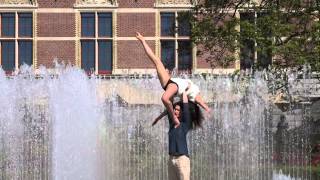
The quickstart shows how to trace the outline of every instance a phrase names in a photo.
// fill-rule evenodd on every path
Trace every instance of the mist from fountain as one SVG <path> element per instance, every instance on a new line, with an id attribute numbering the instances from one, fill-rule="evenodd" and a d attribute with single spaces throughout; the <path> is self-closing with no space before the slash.
<path id="1" fill-rule="evenodd" d="M 1 130 L 1 174 L 0 179 L 53 179 L 57 180 L 84 179 L 90 179 L 95 178 L 97 166 L 97 144 L 99 120 L 95 89 L 94 85 L 81 70 L 70 67 L 65 69 L 57 68 L 59 75 L 55 76 L 50 75 L 44 68 L 41 68 L 40 76 L 37 77 L 29 67 L 24 67 L 18 75 L 6 78 L 3 71 L 1 71 L 0 87 L 2 92 L 0 96 L 1 100 L 0 124 Z"/>
<path id="2" fill-rule="evenodd" d="M 23 67 L 17 75 L 7 78 L 2 70 L 0 74 L 0 104 L 0 175 L 0 179 L 14 179 L 32 180 L 36 179 L 73 180 L 111 179 L 116 180 L 150 180 L 167 179 L 167 141 L 168 123 L 166 117 L 155 126 L 151 128 L 151 122 L 163 109 L 160 99 L 162 91 L 156 76 L 144 77 L 140 75 L 105 79 L 94 77 L 89 78 L 82 70 L 72 67 L 60 66 L 51 72 L 41 67 L 37 76 L 30 67 Z M 303 106 L 299 111 L 291 110 L 284 116 L 295 119 L 294 123 L 289 122 L 288 127 L 279 125 L 278 115 L 273 115 L 278 111 L 270 99 L 270 81 L 266 81 L 266 72 L 256 72 L 253 77 L 245 76 L 232 77 L 222 76 L 195 76 L 189 77 L 200 87 L 203 97 L 211 106 L 213 114 L 204 123 L 203 128 L 190 132 L 188 140 L 192 166 L 192 179 L 244 180 L 249 179 L 259 180 L 304 179 L 311 179 L 311 175 L 308 169 L 310 164 L 308 121 L 308 108 Z M 275 173 L 282 169 L 285 175 Z"/>

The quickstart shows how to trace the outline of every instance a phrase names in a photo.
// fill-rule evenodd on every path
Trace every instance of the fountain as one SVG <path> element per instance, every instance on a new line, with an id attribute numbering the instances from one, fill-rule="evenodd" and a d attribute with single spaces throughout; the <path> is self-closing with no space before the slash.
<path id="1" fill-rule="evenodd" d="M 144 76 L 140 75 L 126 76 L 94 77 L 88 78 L 82 70 L 72 67 L 59 66 L 51 73 L 41 67 L 36 75 L 30 67 L 23 67 L 17 75 L 7 78 L 2 70 L 0 74 L 0 129 L 0 179 L 9 180 L 29 179 L 54 180 L 100 180 L 104 179 L 121 180 L 150 180 L 167 179 L 167 139 L 168 123 L 166 117 L 155 126 L 151 128 L 151 122 L 163 109 L 160 99 L 162 90 L 155 76 Z M 312 102 L 315 98 L 310 91 L 313 87 L 296 88 L 308 79 L 299 79 L 297 74 L 287 74 L 289 85 L 279 103 L 273 103 L 279 89 L 275 73 L 256 72 L 253 76 L 238 76 L 234 77 L 218 76 L 194 76 L 189 77 L 200 86 L 201 93 L 213 109 L 213 115 L 204 122 L 204 128 L 190 132 L 188 140 L 191 158 L 192 179 L 245 180 L 283 180 L 314 179 L 311 170 L 310 140 L 312 120 L 311 115 Z"/>
<path id="2" fill-rule="evenodd" d="M 99 121 L 94 87 L 88 80 L 86 75 L 78 69 L 70 68 L 64 70 L 59 73 L 59 77 L 51 76 L 45 72 L 39 77 L 35 76 L 30 68 L 25 67 L 19 75 L 7 78 L 1 73 L 1 89 L 3 93 L 1 96 L 2 107 L 0 124 L 1 130 L 1 172 L 0 179 L 54 179 L 58 180 L 67 179 L 91 179 L 96 176 L 97 148 L 98 129 Z"/>

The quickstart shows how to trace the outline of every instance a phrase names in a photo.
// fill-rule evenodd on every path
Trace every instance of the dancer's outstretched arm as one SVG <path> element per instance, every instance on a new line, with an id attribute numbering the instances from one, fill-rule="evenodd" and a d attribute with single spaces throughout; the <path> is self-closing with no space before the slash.
<path id="1" fill-rule="evenodd" d="M 195 102 L 201 106 L 207 113 L 210 113 L 211 110 L 202 98 L 200 94 L 198 94 L 195 98 Z"/>
<path id="2" fill-rule="evenodd" d="M 211 110 L 206 103 L 205 103 L 200 94 L 198 94 L 195 98 L 195 102 L 201 106 L 205 111 L 206 113 L 205 112 L 205 116 L 207 119 L 211 118 Z"/>
<path id="3" fill-rule="evenodd" d="M 164 111 L 153 121 L 152 126 L 153 126 L 161 119 L 169 113 L 165 110 L 166 111 Z"/>

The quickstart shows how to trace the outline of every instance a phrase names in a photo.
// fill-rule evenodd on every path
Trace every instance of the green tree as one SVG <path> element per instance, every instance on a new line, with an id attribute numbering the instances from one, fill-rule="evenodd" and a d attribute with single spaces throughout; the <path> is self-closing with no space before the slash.
<path id="1" fill-rule="evenodd" d="M 186 13 L 183 18 L 187 16 L 190 20 L 192 25 L 192 30 L 191 34 L 193 42 L 200 47 L 200 55 L 206 54 L 207 60 L 213 68 L 217 66 L 226 66 L 240 58 L 241 62 L 247 59 L 251 60 L 256 59 L 256 62 L 253 67 L 268 67 L 272 57 L 272 64 L 276 66 L 294 66 L 304 64 L 310 64 L 313 70 L 320 71 L 320 17 L 319 13 L 320 7 L 320 0 L 255 0 L 255 3 L 251 0 L 202 0 L 192 9 L 191 13 Z M 258 54 L 255 59 L 254 53 Z M 236 54 L 240 55 L 238 58 Z"/>

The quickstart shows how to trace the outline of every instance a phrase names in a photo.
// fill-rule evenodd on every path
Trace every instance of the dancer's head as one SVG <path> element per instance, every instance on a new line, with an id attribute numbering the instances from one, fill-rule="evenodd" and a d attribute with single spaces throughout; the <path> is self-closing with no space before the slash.
<path id="1" fill-rule="evenodd" d="M 201 111 L 198 105 L 193 102 L 189 101 L 189 108 L 190 116 L 192 123 L 192 129 L 195 129 L 201 127 L 202 129 L 202 123 L 204 119 L 203 113 Z M 176 102 L 173 104 L 174 112 L 178 119 L 180 119 L 181 115 L 181 114 L 183 111 L 183 105 L 182 101 L 178 101 L 180 102 Z"/>

